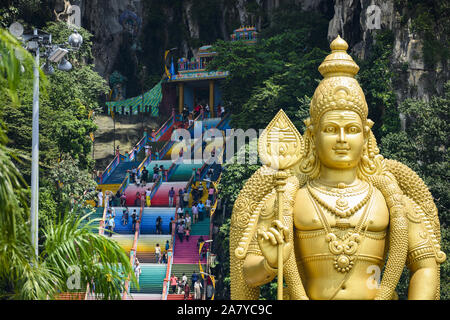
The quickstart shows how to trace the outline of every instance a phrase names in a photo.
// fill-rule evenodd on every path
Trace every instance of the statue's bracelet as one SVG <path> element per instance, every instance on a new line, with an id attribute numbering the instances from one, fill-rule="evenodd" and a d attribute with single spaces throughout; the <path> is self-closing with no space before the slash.
<path id="1" fill-rule="evenodd" d="M 263 266 L 266 271 L 271 274 L 276 274 L 278 269 L 272 267 L 268 264 L 267 259 L 264 259 Z"/>

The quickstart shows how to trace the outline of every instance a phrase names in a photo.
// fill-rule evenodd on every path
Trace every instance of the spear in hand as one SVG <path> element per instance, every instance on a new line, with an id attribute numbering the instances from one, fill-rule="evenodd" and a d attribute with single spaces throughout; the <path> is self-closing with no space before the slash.
<path id="1" fill-rule="evenodd" d="M 303 155 L 304 145 L 303 138 L 282 109 L 275 116 L 260 136 L 258 143 L 258 153 L 263 164 L 277 171 L 275 175 L 278 207 L 278 220 L 285 226 L 283 214 L 283 198 L 284 188 L 288 174 L 287 170 L 299 161 Z M 277 256 L 278 270 L 277 281 L 278 285 L 277 292 L 277 300 L 283 300 L 283 243 L 278 243 Z"/>

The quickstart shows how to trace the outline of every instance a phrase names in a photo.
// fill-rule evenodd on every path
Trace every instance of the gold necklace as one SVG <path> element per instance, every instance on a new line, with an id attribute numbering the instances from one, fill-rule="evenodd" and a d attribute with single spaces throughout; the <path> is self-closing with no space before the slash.
<path id="1" fill-rule="evenodd" d="M 313 197 L 311 193 L 308 193 L 313 204 L 326 231 L 326 240 L 328 243 L 328 250 L 335 256 L 333 265 L 336 270 L 340 272 L 345 273 L 351 270 L 355 262 L 355 254 L 357 253 L 359 246 L 364 238 L 364 234 L 360 234 L 364 225 L 368 218 L 372 201 L 366 206 L 362 215 L 354 229 L 347 232 L 344 236 L 338 237 L 332 230 L 324 214 Z M 367 224 L 365 231 L 367 231 Z M 368 198 L 372 200 L 372 197 Z"/>
<path id="2" fill-rule="evenodd" d="M 340 190 L 338 195 L 339 197 L 336 201 L 336 205 L 337 206 L 333 207 L 326 202 L 321 199 L 312 188 L 310 182 L 308 182 L 307 187 L 308 190 L 311 195 L 320 205 L 331 213 L 339 217 L 344 218 L 349 217 L 362 208 L 367 202 L 370 199 L 373 192 L 373 187 L 369 185 L 369 190 L 365 197 L 355 206 L 352 208 L 348 208 L 348 201 L 344 197 L 345 192 L 346 194 L 345 188 L 345 184 L 341 183 L 337 185 Z"/>
<path id="3" fill-rule="evenodd" d="M 345 197 L 351 197 L 359 195 L 364 193 L 368 190 L 369 184 L 364 182 L 360 180 L 358 184 L 351 186 L 346 186 L 343 184 L 338 184 L 343 188 L 340 188 L 335 185 L 331 186 L 324 183 L 320 183 L 316 180 L 312 180 L 310 183 L 312 188 L 324 194 L 331 196 L 341 195 Z"/>

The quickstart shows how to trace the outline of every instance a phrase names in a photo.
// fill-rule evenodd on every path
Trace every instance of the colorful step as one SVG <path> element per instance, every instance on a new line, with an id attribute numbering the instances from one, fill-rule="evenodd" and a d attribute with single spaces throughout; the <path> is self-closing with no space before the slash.
<path id="1" fill-rule="evenodd" d="M 170 219 L 175 217 L 175 207 L 151 207 L 149 208 L 144 208 L 140 231 L 141 235 L 146 234 L 156 234 L 156 221 L 159 216 L 162 220 L 162 230 L 163 234 L 169 234 L 169 229 Z"/>
<path id="2" fill-rule="evenodd" d="M 168 294 L 167 296 L 167 300 L 185 300 L 185 295 L 183 294 Z M 190 294 L 188 299 L 186 300 L 193 300 L 192 294 Z"/>
<path id="3" fill-rule="evenodd" d="M 189 283 L 191 286 L 191 292 L 192 290 L 192 282 L 191 277 L 194 270 L 199 276 L 199 278 L 201 278 L 200 273 L 200 269 L 198 263 L 196 264 L 175 264 L 175 262 L 172 266 L 172 274 L 173 274 L 180 280 L 181 280 L 183 273 L 187 276 Z M 202 263 L 202 270 L 205 271 L 206 269 L 206 265 Z M 169 294 L 172 294 L 172 290 L 170 287 L 170 291 Z"/>
<path id="4" fill-rule="evenodd" d="M 111 239 L 115 241 L 129 254 L 133 245 L 134 239 L 134 234 L 125 235 L 123 234 L 113 234 L 111 238 Z"/>
<path id="5" fill-rule="evenodd" d="M 126 199 L 126 205 L 129 206 L 138 206 L 138 204 L 136 201 L 138 191 L 141 195 L 144 194 L 149 189 L 151 190 L 154 184 L 150 182 L 145 185 L 141 185 L 137 186 L 136 184 L 129 184 L 125 191 Z"/>
<path id="6" fill-rule="evenodd" d="M 159 244 L 162 254 L 165 250 L 165 246 L 167 241 L 171 242 L 171 235 L 146 235 L 140 234 L 137 246 L 137 251 L 136 255 L 138 259 L 142 263 L 156 263 L 155 254 L 155 250 L 156 244 Z"/>
<path id="7" fill-rule="evenodd" d="M 141 274 L 139 278 L 139 290 L 132 284 L 130 288 L 130 293 L 135 294 L 135 293 L 156 294 L 162 294 L 163 286 L 163 281 L 166 274 L 166 270 L 167 266 L 163 264 L 141 264 Z"/>
<path id="8" fill-rule="evenodd" d="M 194 171 L 195 171 L 203 166 L 203 163 L 187 163 L 183 162 L 183 163 L 178 164 L 174 171 L 171 175 L 169 179 L 169 181 L 189 181 Z"/>
<path id="9" fill-rule="evenodd" d="M 173 206 L 175 207 L 176 205 L 176 200 L 179 190 L 180 189 L 184 189 L 186 186 L 187 181 L 183 181 L 185 182 L 163 182 L 159 187 L 152 199 L 152 207 L 156 206 L 157 207 L 169 207 L 169 195 L 168 197 L 169 190 L 173 187 L 175 191 L 176 195 L 175 194 Z"/>
<path id="10" fill-rule="evenodd" d="M 162 294 L 138 294 L 134 293 L 136 294 L 131 294 L 127 295 L 126 300 L 162 300 Z"/>
<path id="11" fill-rule="evenodd" d="M 209 235 L 210 231 L 210 219 L 209 217 L 204 219 L 201 221 L 196 222 L 198 223 L 192 223 L 191 226 L 191 236 L 203 235 L 205 239 L 205 235 Z"/>
<path id="12" fill-rule="evenodd" d="M 197 245 L 197 241 L 201 236 L 190 236 L 188 241 L 185 239 L 181 242 L 177 234 L 175 238 L 174 253 L 174 257 L 173 264 L 193 264 L 198 263 L 199 259 L 199 254 Z M 209 237 L 204 234 L 203 239 L 208 241 Z M 206 262 L 206 258 L 202 261 Z"/>
<path id="13" fill-rule="evenodd" d="M 122 184 L 123 181 L 127 173 L 127 170 L 131 170 L 134 167 L 138 168 L 136 167 L 140 166 L 138 161 L 134 161 L 126 162 L 128 161 L 123 161 L 118 164 L 118 165 L 114 170 L 110 176 L 106 178 L 103 182 L 103 184 Z"/>

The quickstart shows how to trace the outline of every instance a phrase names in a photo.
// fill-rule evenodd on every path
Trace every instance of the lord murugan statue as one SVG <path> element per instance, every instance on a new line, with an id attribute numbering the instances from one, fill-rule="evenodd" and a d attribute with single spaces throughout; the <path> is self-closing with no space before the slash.
<path id="1" fill-rule="evenodd" d="M 310 117 L 305 120 L 306 130 L 302 136 L 281 109 L 261 135 L 258 142 L 258 153 L 263 164 L 246 183 L 234 204 L 230 233 L 231 299 L 258 299 L 261 286 L 278 277 L 278 299 L 397 299 L 396 287 L 405 265 L 410 269 L 408 299 L 439 299 L 440 291 L 439 266 L 447 257 L 440 247 L 440 228 L 436 205 L 427 187 L 418 175 L 402 163 L 384 158 L 379 152 L 375 138 L 371 130 L 373 123 L 368 117 L 368 108 L 364 94 L 355 77 L 360 68 L 347 53 L 348 45 L 339 35 L 330 45 L 332 51 L 319 66 L 319 71 L 324 78 L 315 91 L 310 106 Z"/>

